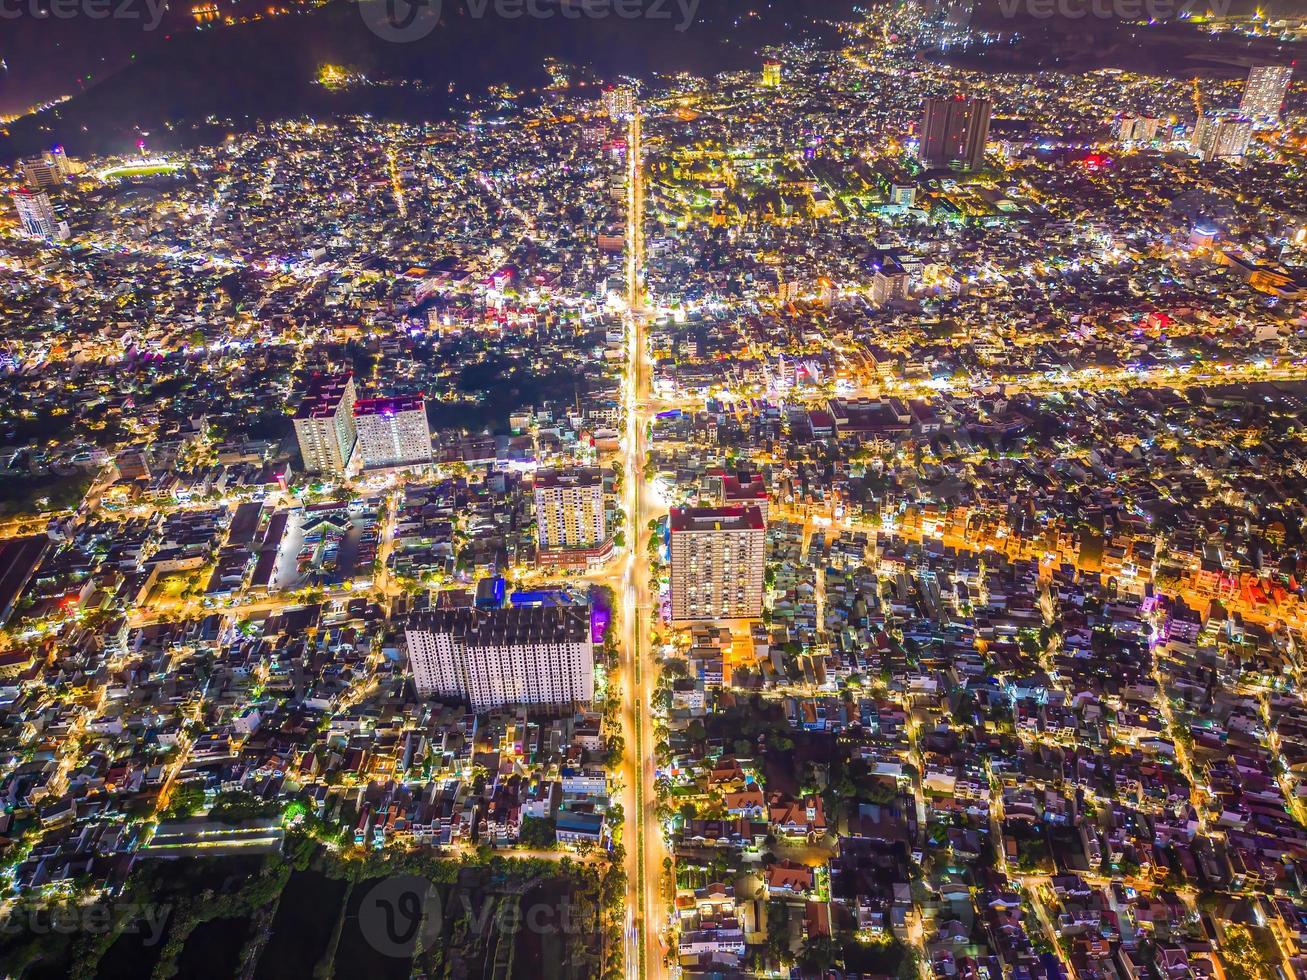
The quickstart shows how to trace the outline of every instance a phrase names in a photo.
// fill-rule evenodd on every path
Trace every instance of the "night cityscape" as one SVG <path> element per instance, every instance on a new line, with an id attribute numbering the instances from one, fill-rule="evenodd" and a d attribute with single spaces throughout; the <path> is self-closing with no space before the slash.
<path id="1" fill-rule="evenodd" d="M 1307 980 L 1307 8 L 1213 0 L 446 0 L 183 0 L 23 0 L 0 11 L 0 978 L 589 980 L 767 977 L 890 980 Z"/>

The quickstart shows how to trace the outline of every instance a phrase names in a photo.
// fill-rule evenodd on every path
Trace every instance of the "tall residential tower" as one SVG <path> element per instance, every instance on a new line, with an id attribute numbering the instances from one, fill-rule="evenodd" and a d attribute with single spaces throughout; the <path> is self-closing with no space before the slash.
<path id="1" fill-rule="evenodd" d="M 55 211 L 48 194 L 43 191 L 36 191 L 23 188 L 14 193 L 13 198 L 19 221 L 28 236 L 50 240 L 61 240 L 68 237 L 69 231 L 67 223 L 60 220 Z"/>
<path id="2" fill-rule="evenodd" d="M 1205 162 L 1220 161 L 1235 163 L 1242 162 L 1251 141 L 1252 123 L 1248 118 L 1219 113 L 1202 116 L 1198 119 L 1191 140 L 1191 151 Z"/>
<path id="3" fill-rule="evenodd" d="M 394 398 L 361 399 L 354 404 L 353 419 L 357 435 L 358 451 L 364 468 L 405 466 L 431 463 L 432 443 L 424 399 L 418 395 Z"/>
<path id="4" fill-rule="evenodd" d="M 977 170 L 983 168 L 992 108 L 990 100 L 982 98 L 947 98 L 931 97 L 925 102 L 919 140 L 918 157 L 925 167 L 945 167 L 958 164 L 965 170 Z"/>
<path id="5" fill-rule="evenodd" d="M 673 508 L 669 517 L 671 572 L 671 619 L 678 622 L 760 617 L 762 613 L 765 565 L 766 561 L 765 524 L 760 509 L 754 505 L 733 507 Z"/>
<path id="6" fill-rule="evenodd" d="M 1278 123 L 1282 106 L 1291 79 L 1293 67 L 1285 65 L 1261 65 L 1252 67 L 1245 85 L 1239 109 L 1240 114 L 1258 122 Z"/>
<path id="7" fill-rule="evenodd" d="M 408 657 L 417 690 L 421 695 L 466 700 L 475 711 L 483 711 L 508 705 L 583 706 L 593 701 L 594 685 L 593 643 L 588 606 L 532 607 L 484 609 L 469 607 L 438 609 L 416 614 L 405 629 Z"/>
<path id="8" fill-rule="evenodd" d="M 320 378 L 313 384 L 300 404 L 294 418 L 294 426 L 306 472 L 339 475 L 345 473 L 355 446 L 356 431 L 353 413 L 357 395 L 351 374 Z"/>
<path id="9" fill-rule="evenodd" d="M 605 540 L 607 535 L 604 505 L 602 472 L 595 467 L 570 470 L 541 470 L 536 475 L 534 483 L 534 497 L 538 542 L 540 549 L 585 549 L 599 547 Z"/>

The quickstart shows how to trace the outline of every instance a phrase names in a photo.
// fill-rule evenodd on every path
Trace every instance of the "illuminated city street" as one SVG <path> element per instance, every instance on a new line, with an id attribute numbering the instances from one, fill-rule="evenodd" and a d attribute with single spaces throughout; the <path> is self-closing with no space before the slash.
<path id="1" fill-rule="evenodd" d="M 1303 980 L 1307 974 L 1307 17 L 1292 4 L 1197 4 L 1180 16 L 979 0 L 785 4 L 391 5 L 319 0 L 304 5 L 160 7 L 158 24 L 0 12 L 0 668 L 0 977 L 566 980 Z"/>

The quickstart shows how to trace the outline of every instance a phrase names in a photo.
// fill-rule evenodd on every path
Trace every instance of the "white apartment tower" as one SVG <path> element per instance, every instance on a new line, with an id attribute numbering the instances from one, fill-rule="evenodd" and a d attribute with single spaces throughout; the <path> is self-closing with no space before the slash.
<path id="1" fill-rule="evenodd" d="M 1252 130 L 1251 120 L 1243 117 L 1223 114 L 1212 114 L 1200 117 L 1195 126 L 1191 141 L 1191 151 L 1205 162 L 1217 160 L 1238 163 L 1244 159 L 1250 142 Z"/>
<path id="2" fill-rule="evenodd" d="M 417 690 L 423 696 L 464 700 L 477 712 L 511 705 L 580 706 L 591 703 L 594 693 L 594 661 L 588 606 L 562 606 L 488 609 L 460 608 L 434 610 L 415 614 L 406 629 L 407 654 Z"/>
<path id="3" fill-rule="evenodd" d="M 605 518 L 602 473 L 596 467 L 570 470 L 541 470 L 536 475 L 534 483 L 534 497 L 538 542 L 540 549 L 583 549 L 599 547 L 606 539 L 607 534 Z"/>
<path id="4" fill-rule="evenodd" d="M 51 150 L 35 156 L 24 158 L 20 165 L 27 185 L 36 189 L 55 187 L 62 184 L 69 178 L 81 172 L 82 167 L 66 156 L 62 145 Z"/>
<path id="5" fill-rule="evenodd" d="M 636 98 L 634 89 L 628 86 L 612 86 L 603 91 L 602 100 L 605 109 L 610 119 L 616 121 L 628 118 L 636 112 Z"/>
<path id="6" fill-rule="evenodd" d="M 1278 123 L 1284 99 L 1291 79 L 1293 68 L 1288 65 L 1261 65 L 1251 68 L 1242 96 L 1239 110 L 1240 114 L 1259 122 Z"/>
<path id="7" fill-rule="evenodd" d="M 755 505 L 711 508 L 673 508 L 669 517 L 672 621 L 679 622 L 747 618 L 756 618 L 762 615 L 764 577 L 766 560 L 765 525 L 760 509 Z"/>
<path id="8" fill-rule="evenodd" d="M 352 375 L 346 374 L 317 380 L 299 406 L 294 419 L 294 426 L 306 472 L 339 475 L 345 473 L 355 446 L 356 434 L 353 411 L 357 399 Z"/>
<path id="9" fill-rule="evenodd" d="M 27 235 L 34 238 L 42 238 L 50 240 L 61 240 L 68 237 L 69 231 L 67 223 L 60 220 L 53 207 L 49 195 L 42 191 L 20 189 L 12 196 L 19 221 Z"/>
<path id="10" fill-rule="evenodd" d="M 432 456 L 432 442 L 424 400 L 420 395 L 396 398 L 365 399 L 356 401 L 353 411 L 358 450 L 364 468 L 405 466 L 430 463 Z"/>
<path id="11" fill-rule="evenodd" d="M 1120 141 L 1125 143 L 1136 142 L 1151 142 L 1157 138 L 1161 122 L 1159 118 L 1134 114 L 1124 114 L 1117 122 L 1117 136 Z"/>

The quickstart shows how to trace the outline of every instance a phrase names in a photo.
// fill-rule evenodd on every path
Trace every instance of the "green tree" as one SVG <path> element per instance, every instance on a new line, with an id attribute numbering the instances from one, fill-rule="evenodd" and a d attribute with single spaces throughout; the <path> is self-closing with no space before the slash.
<path id="1" fill-rule="evenodd" d="M 203 786 L 198 783 L 186 783 L 173 788 L 168 807 L 160 815 L 165 819 L 182 819 L 194 815 L 203 805 L 205 801 L 205 792 Z"/>
<path id="2" fill-rule="evenodd" d="M 279 815 L 284 807 L 278 800 L 265 800 L 247 791 L 236 790 L 219 794 L 209 812 L 211 818 L 220 822 L 230 824 L 238 824 L 247 820 L 272 817 Z"/>
<path id="3" fill-rule="evenodd" d="M 546 850 L 554 848 L 557 842 L 556 833 L 556 821 L 552 818 L 523 817 L 519 831 L 519 843 L 530 848 L 540 850 Z"/>
<path id="4" fill-rule="evenodd" d="M 789 951 L 789 907 L 784 901 L 773 899 L 767 904 L 767 949 L 772 958 L 782 960 L 788 957 Z"/>
<path id="5" fill-rule="evenodd" d="M 799 963 L 805 973 L 824 975 L 836 963 L 839 953 L 839 948 L 829 936 L 810 936 L 805 940 L 798 958 Z"/>

